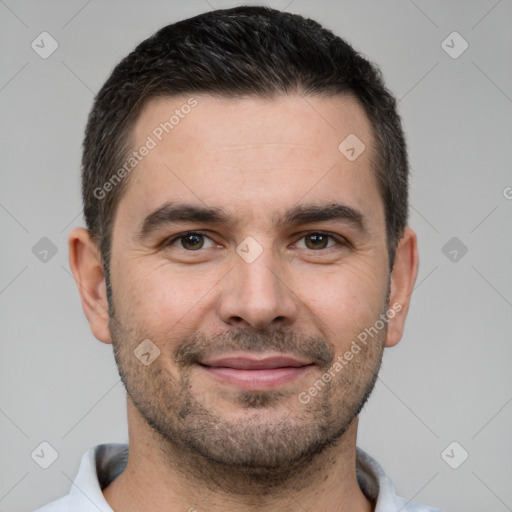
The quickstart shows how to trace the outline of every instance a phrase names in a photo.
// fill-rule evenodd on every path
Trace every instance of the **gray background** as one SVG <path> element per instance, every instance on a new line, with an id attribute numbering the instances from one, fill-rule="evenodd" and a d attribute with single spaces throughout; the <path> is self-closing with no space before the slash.
<path id="1" fill-rule="evenodd" d="M 397 347 L 387 350 L 376 388 L 361 416 L 358 444 L 382 464 L 400 495 L 451 511 L 512 511 L 512 374 L 510 370 L 512 321 L 511 223 L 512 203 L 512 122 L 512 1 L 320 1 L 282 0 L 268 5 L 313 17 L 343 37 L 380 65 L 387 83 L 398 98 L 409 143 L 412 172 L 411 226 L 418 232 L 421 265 L 404 338 Z M 118 61 L 161 26 L 212 8 L 235 6 L 235 1 L 33 1 L 0 0 L 1 77 L 0 81 L 1 141 L 0 219 L 2 238 L 2 263 L 0 271 L 0 302 L 2 341 L 0 363 L 0 512 L 29 511 L 68 492 L 83 453 L 95 444 L 127 441 L 125 397 L 110 347 L 95 340 L 89 330 L 67 262 L 67 236 L 71 228 L 82 225 L 79 174 L 83 130 L 93 97 Z M 30 454 L 45 440 L 57 450 L 59 457 L 46 471 L 36 464 Z M 30 45 L 43 30 L 49 32 L 60 46 L 48 59 L 42 59 Z M 455 30 L 470 44 L 467 50 L 454 60 L 440 45 Z M 31 249 L 45 236 L 57 247 L 56 255 L 39 260 Z M 459 443 L 446 459 L 456 466 L 466 450 L 470 457 L 455 470 L 440 455 L 453 440 Z M 453 51 L 460 49 L 461 40 L 447 40 Z M 441 250 L 452 237 L 457 237 L 456 246 Z M 469 250 L 462 257 L 461 242 Z"/>

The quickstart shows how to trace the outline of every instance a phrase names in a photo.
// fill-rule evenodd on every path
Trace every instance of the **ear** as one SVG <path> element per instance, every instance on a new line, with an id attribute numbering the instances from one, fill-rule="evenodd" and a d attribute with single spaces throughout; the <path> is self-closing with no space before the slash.
<path id="1" fill-rule="evenodd" d="M 389 319 L 385 346 L 390 347 L 394 346 L 401 340 L 410 303 L 410 299 L 417 276 L 419 261 L 416 233 L 408 227 L 405 231 L 397 246 L 391 280 L 391 284 L 389 304 L 389 310 L 395 313 L 393 317 L 388 313 Z"/>
<path id="2" fill-rule="evenodd" d="M 105 343 L 111 343 L 111 336 L 108 324 L 109 320 L 107 295 L 106 294 L 106 287 L 100 253 L 95 243 L 86 229 L 82 228 L 76 228 L 70 233 L 68 242 L 69 252 L 69 264 L 76 281 L 81 299 L 83 309 L 95 338 Z"/>

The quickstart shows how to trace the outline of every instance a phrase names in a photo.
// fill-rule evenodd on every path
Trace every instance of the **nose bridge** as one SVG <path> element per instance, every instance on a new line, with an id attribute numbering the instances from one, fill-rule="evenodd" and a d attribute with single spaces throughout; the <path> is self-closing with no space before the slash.
<path id="1" fill-rule="evenodd" d="M 243 321 L 253 327 L 259 329 L 264 328 L 275 321 L 286 322 L 293 321 L 296 315 L 296 304 L 291 291 L 284 281 L 284 277 L 278 257 L 271 246 L 264 246 L 253 237 L 248 237 L 237 247 L 234 262 L 234 267 L 230 274 L 227 286 L 224 289 L 221 299 L 220 314 L 224 322 L 231 323 Z"/>
<path id="2" fill-rule="evenodd" d="M 249 259 L 240 258 L 236 265 L 236 271 L 243 291 L 249 298 L 253 296 L 260 299 L 264 298 L 268 304 L 275 302 L 280 294 L 282 284 L 279 279 L 277 269 L 276 259 L 271 248 L 262 249 L 260 254 L 255 257 L 254 251 L 257 250 L 246 245 L 239 249 L 240 252 L 249 249 L 245 256 L 249 256 Z M 262 294 L 265 297 L 257 297 Z M 256 258 L 253 261 L 251 256 Z"/>

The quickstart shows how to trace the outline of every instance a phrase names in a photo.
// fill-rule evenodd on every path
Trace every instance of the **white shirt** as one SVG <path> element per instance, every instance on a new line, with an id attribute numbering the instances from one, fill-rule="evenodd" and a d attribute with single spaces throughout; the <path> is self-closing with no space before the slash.
<path id="1" fill-rule="evenodd" d="M 69 494 L 38 509 L 34 512 L 92 512 L 90 511 L 114 512 L 102 494 L 102 489 L 106 488 L 125 469 L 128 458 L 128 444 L 112 444 L 99 445 L 90 449 L 83 455 L 78 472 L 71 488 Z M 442 512 L 440 509 L 411 502 L 396 495 L 393 484 L 386 476 L 381 466 L 363 450 L 356 447 L 356 473 L 359 486 L 368 499 L 376 501 L 375 512 Z"/>

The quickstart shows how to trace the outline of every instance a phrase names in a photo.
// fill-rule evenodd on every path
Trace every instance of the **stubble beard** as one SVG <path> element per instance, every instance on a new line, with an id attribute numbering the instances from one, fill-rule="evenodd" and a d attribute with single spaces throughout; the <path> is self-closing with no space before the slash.
<path id="1" fill-rule="evenodd" d="M 191 376 L 194 362 L 214 346 L 219 354 L 232 349 L 275 350 L 307 355 L 319 362 L 318 369 L 308 381 L 308 387 L 321 378 L 334 361 L 335 355 L 333 346 L 322 338 L 297 337 L 280 329 L 264 335 L 241 331 L 216 337 L 208 337 L 195 333 L 180 342 L 174 355 L 178 376 L 163 365 L 161 356 L 148 366 L 143 365 L 134 355 L 133 350 L 145 337 L 135 329 L 121 329 L 120 324 L 111 318 L 110 325 L 115 358 L 121 378 L 129 396 L 139 414 L 156 435 L 166 462 L 213 488 L 241 492 L 249 492 L 257 487 L 260 492 L 268 493 L 300 475 L 310 472 L 321 454 L 334 447 L 342 440 L 344 434 L 357 417 L 373 390 L 381 363 L 386 328 L 352 360 L 305 405 L 298 401 L 298 392 L 291 393 L 280 390 L 258 391 L 239 391 L 232 394 L 232 401 L 241 411 L 235 417 L 225 417 L 195 395 Z"/>

